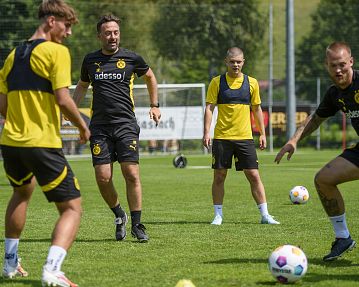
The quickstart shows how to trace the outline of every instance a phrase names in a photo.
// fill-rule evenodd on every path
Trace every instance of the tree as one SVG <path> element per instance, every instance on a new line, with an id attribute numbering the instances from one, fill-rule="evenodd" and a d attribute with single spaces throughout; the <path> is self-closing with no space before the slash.
<path id="1" fill-rule="evenodd" d="M 36 17 L 37 7 L 40 3 L 39 1 L 23 0 L 18 0 L 14 1 L 8 0 L 4 0 L 0 2 L 0 17 L 1 21 L 0 38 L 0 67 L 2 66 L 7 56 L 14 47 L 31 36 L 38 24 L 37 18 Z M 33 15 L 36 15 L 34 18 Z"/>
<path id="2" fill-rule="evenodd" d="M 351 47 L 354 58 L 359 55 L 359 41 L 356 39 L 359 32 L 359 6 L 357 0 L 343 0 L 339 1 L 331 0 L 322 0 L 318 6 L 317 10 L 312 16 L 313 22 L 311 32 L 308 36 L 304 37 L 297 50 L 296 60 L 297 58 L 296 71 L 297 79 L 300 84 L 297 93 L 300 98 L 314 102 L 316 97 L 316 86 L 315 82 L 317 76 L 324 80 L 323 86 L 328 86 L 329 80 L 324 64 L 326 47 L 333 41 L 346 41 Z"/>
<path id="3" fill-rule="evenodd" d="M 226 1 L 212 0 L 204 1 L 194 0 L 184 1 L 180 0 L 158 1 L 159 9 L 158 17 L 154 23 L 153 36 L 160 54 L 163 58 L 169 60 L 173 63 L 167 70 L 170 75 L 175 76 L 177 82 L 193 81 L 202 81 L 207 82 L 212 76 L 222 72 L 224 68 L 223 62 L 226 50 L 232 46 L 239 46 L 244 50 L 247 63 L 246 68 L 248 72 L 253 72 L 256 59 L 265 51 L 262 39 L 265 31 L 266 16 L 261 15 L 257 9 L 259 1 L 231 0 Z"/>
<path id="4" fill-rule="evenodd" d="M 100 49 L 100 44 L 97 38 L 96 24 L 101 16 L 111 13 L 121 19 L 121 46 L 135 51 L 144 57 L 147 62 L 152 66 L 156 61 L 157 56 L 154 52 L 155 50 L 152 46 L 151 34 L 149 30 L 152 26 L 150 22 L 154 20 L 155 6 L 152 1 L 139 0 L 131 1 L 101 0 L 102 1 L 67 0 L 77 11 L 80 23 L 73 28 L 73 36 L 69 38 L 68 42 L 71 52 L 73 60 L 73 78 L 75 82 L 80 77 L 80 69 L 83 58 L 86 54 L 95 50 Z"/>

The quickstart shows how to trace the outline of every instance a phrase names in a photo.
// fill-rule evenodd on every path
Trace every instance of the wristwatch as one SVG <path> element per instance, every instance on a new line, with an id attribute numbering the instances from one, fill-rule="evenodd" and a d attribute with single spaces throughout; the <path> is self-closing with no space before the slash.
<path id="1" fill-rule="evenodd" d="M 156 104 L 150 104 L 150 107 L 153 108 L 155 107 L 158 108 L 160 107 L 160 104 L 158 103 Z"/>

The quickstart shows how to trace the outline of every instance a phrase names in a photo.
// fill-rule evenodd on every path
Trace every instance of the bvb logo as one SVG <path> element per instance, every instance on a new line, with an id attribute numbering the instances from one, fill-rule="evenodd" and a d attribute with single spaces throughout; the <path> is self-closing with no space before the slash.
<path id="1" fill-rule="evenodd" d="M 99 155 L 101 151 L 101 149 L 99 145 L 97 144 L 95 144 L 92 150 L 93 154 L 95 155 Z"/>
<path id="2" fill-rule="evenodd" d="M 215 160 L 215 156 L 213 154 L 212 159 L 212 165 L 214 165 L 216 161 Z"/>
<path id="3" fill-rule="evenodd" d="M 118 60 L 117 64 L 117 68 L 121 69 L 125 68 L 126 64 L 124 60 L 123 59 L 119 59 L 121 60 Z"/>
<path id="4" fill-rule="evenodd" d="M 355 102 L 359 104 L 359 91 L 356 91 L 354 97 Z"/>

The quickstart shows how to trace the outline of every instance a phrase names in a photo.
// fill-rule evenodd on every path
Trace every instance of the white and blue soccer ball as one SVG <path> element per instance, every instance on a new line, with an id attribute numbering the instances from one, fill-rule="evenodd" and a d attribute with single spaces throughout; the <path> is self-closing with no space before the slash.
<path id="1" fill-rule="evenodd" d="M 289 197 L 292 203 L 295 204 L 306 204 L 309 199 L 309 193 L 306 187 L 302 186 L 296 186 L 292 188 L 289 193 Z"/>
<path id="2" fill-rule="evenodd" d="M 282 245 L 275 249 L 271 254 L 269 258 L 269 269 L 271 273 L 276 280 L 281 283 L 292 283 L 297 281 L 301 279 L 306 273 L 308 266 L 307 258 L 303 251 L 298 247 L 291 245 Z"/>

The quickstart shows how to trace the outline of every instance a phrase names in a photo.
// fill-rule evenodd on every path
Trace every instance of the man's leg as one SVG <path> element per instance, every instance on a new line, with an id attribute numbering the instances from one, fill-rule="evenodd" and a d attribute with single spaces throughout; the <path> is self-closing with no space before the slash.
<path id="1" fill-rule="evenodd" d="M 96 181 L 102 196 L 105 201 L 110 208 L 114 208 L 115 206 L 119 204 L 118 197 L 118 195 L 114 186 L 112 179 L 113 169 L 113 165 L 111 164 L 103 164 L 101 165 L 95 165 L 95 171 Z"/>
<path id="2" fill-rule="evenodd" d="M 345 207 L 343 198 L 337 186 L 342 183 L 359 179 L 359 168 L 355 165 L 342 157 L 337 157 L 321 169 L 315 176 L 315 185 L 320 199 L 325 211 L 330 219 L 336 236 L 336 240 L 333 243 L 330 253 L 324 256 L 323 260 L 328 261 L 334 260 L 341 256 L 344 253 L 354 248 L 357 243 L 351 239 L 347 225 L 345 215 Z"/>
<path id="3" fill-rule="evenodd" d="M 266 198 L 265 189 L 260 177 L 258 169 L 243 169 L 244 173 L 246 177 L 250 184 L 251 190 L 252 195 L 254 199 L 261 214 L 261 223 L 264 224 L 279 224 L 279 222 L 273 219 L 273 218 L 268 212 L 268 210 Z"/>
<path id="4" fill-rule="evenodd" d="M 223 209 L 224 191 L 224 184 L 227 174 L 227 169 L 214 169 L 214 173 L 212 187 L 212 198 L 214 209 L 214 218 L 211 224 L 216 225 L 222 225 L 223 215 L 222 207 Z"/>
<path id="5" fill-rule="evenodd" d="M 3 276 L 7 278 L 11 278 L 19 276 L 24 277 L 29 275 L 21 266 L 19 262 L 18 253 L 18 249 L 19 239 L 23 230 L 25 225 L 26 219 L 27 208 L 34 189 L 35 184 L 35 180 L 33 177 L 29 184 L 19 187 L 15 187 L 13 194 L 8 204 L 5 217 L 5 254 L 3 270 Z"/>
<path id="6" fill-rule="evenodd" d="M 46 262 L 43 268 L 42 282 L 44 286 L 54 286 L 51 284 L 59 284 L 58 286 L 66 286 L 61 284 L 66 284 L 71 287 L 76 287 L 77 285 L 66 278 L 63 272 L 61 272 L 61 267 L 69 249 L 76 237 L 80 224 L 82 212 L 81 201 L 81 197 L 63 202 L 56 202 L 56 206 L 59 212 L 60 216 L 55 225 L 52 235 L 52 241 L 47 258 Z"/>
<path id="7" fill-rule="evenodd" d="M 142 188 L 140 178 L 139 166 L 138 163 L 132 162 L 121 162 L 121 170 L 125 180 L 126 186 L 126 191 L 127 199 L 131 214 L 132 233 L 133 237 L 137 238 L 141 242 L 148 242 L 149 238 L 145 231 L 146 229 L 141 222 L 142 204 Z"/>
<path id="8" fill-rule="evenodd" d="M 101 194 L 103 198 L 109 207 L 115 215 L 115 220 L 116 230 L 115 234 L 116 240 L 124 240 L 126 236 L 127 215 L 120 205 L 118 197 L 118 193 L 117 193 L 112 180 L 113 172 L 113 164 L 102 164 L 100 165 L 95 165 L 95 171 L 96 181 L 98 185 Z"/>

